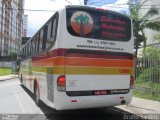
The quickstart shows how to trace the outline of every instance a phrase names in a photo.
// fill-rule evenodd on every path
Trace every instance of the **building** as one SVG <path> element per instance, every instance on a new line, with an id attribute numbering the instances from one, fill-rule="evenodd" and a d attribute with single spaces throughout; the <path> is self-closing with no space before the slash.
<path id="1" fill-rule="evenodd" d="M 28 21 L 28 15 L 24 15 L 23 20 L 23 30 L 22 37 L 27 37 L 27 33 Z"/>
<path id="2" fill-rule="evenodd" d="M 144 29 L 144 33 L 147 39 L 146 42 L 146 47 L 151 46 L 155 46 L 160 47 L 159 41 L 157 41 L 155 36 L 158 35 L 160 35 L 160 31 L 156 31 L 149 29 Z M 142 3 L 144 3 L 141 8 L 140 13 L 142 16 L 145 15 L 145 14 L 150 8 L 154 6 L 155 7 L 157 7 L 160 11 L 159 7 L 160 9 L 160 0 L 138 0 Z M 153 17 L 154 16 L 150 17 L 152 16 L 148 17 L 151 19 L 150 20 L 160 21 L 160 14 L 158 15 L 157 15 Z M 143 47 L 142 47 L 141 47 L 138 52 L 138 56 L 141 57 L 143 56 Z M 143 46 L 143 42 L 142 45 Z"/>
<path id="3" fill-rule="evenodd" d="M 23 45 L 25 45 L 31 37 L 22 37 L 22 44 L 21 42 L 22 46 L 23 48 Z"/>
<path id="4" fill-rule="evenodd" d="M 154 31 L 150 29 L 145 29 L 144 32 L 147 38 L 147 46 L 154 45 L 157 43 L 155 36 L 159 34 L 160 36 L 160 31 L 156 32 L 158 31 Z M 149 9 L 150 8 L 153 6 L 158 8 L 159 10 L 160 6 L 160 0 L 148 0 L 147 3 L 146 1 L 142 7 L 141 14 L 145 14 Z M 160 15 L 156 15 L 158 16 L 155 16 L 149 19 L 156 20 L 160 21 Z M 145 0 L 140 0 L 142 2 Z"/>
<path id="5" fill-rule="evenodd" d="M 23 12 L 24 4 L 24 0 L 1 0 L 0 3 L 0 22 L 0 56 L 5 56 L 9 55 L 13 53 L 19 53 L 19 51 L 21 47 L 21 39 L 23 31 L 23 20 L 24 10 Z"/>

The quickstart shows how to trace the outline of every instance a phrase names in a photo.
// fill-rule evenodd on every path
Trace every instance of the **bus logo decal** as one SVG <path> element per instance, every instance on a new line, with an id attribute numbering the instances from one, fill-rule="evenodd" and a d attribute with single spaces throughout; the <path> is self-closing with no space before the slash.
<path id="1" fill-rule="evenodd" d="M 71 20 L 71 26 L 73 30 L 81 36 L 83 36 L 91 32 L 93 27 L 93 20 L 91 16 L 86 12 L 82 11 L 77 11 L 79 12 L 76 12 L 72 15 Z"/>

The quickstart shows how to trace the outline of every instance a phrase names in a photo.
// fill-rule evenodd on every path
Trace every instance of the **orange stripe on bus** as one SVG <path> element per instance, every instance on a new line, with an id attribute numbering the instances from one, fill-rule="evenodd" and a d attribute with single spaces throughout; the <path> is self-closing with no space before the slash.
<path id="1" fill-rule="evenodd" d="M 51 58 L 43 60 L 37 61 L 35 61 L 31 64 L 34 66 L 53 66 L 55 65 L 66 66 L 64 65 L 69 66 L 89 66 L 104 67 L 133 67 L 134 63 L 133 64 L 133 60 L 119 59 L 110 59 L 94 58 L 84 58 L 70 57 L 64 58 L 66 57 L 57 57 L 55 58 Z"/>
<path id="2" fill-rule="evenodd" d="M 79 58 L 66 58 L 66 60 L 65 64 L 68 66 L 90 66 L 105 67 L 133 67 L 133 61 L 131 60 L 123 60 L 107 59 L 95 59 Z"/>

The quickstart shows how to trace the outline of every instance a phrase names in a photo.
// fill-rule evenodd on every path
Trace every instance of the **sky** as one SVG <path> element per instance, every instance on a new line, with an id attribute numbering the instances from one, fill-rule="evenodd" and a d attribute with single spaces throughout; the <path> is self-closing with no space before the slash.
<path id="1" fill-rule="evenodd" d="M 28 15 L 28 31 L 27 36 L 32 37 L 42 26 L 55 12 L 57 10 L 61 8 L 66 5 L 72 5 L 70 4 L 77 5 L 83 5 L 83 0 L 25 0 L 25 4 L 24 9 L 25 9 L 24 11 L 25 15 Z M 122 12 L 127 11 L 128 7 L 126 4 L 129 1 L 127 0 L 92 0 L 88 0 L 88 5 L 91 6 L 108 9 L 114 10 Z"/>

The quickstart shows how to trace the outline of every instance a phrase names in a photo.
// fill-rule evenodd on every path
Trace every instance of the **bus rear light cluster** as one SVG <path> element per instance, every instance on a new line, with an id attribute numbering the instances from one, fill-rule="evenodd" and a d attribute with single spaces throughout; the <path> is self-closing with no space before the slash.
<path id="1" fill-rule="evenodd" d="M 65 91 L 66 89 L 66 80 L 65 75 L 62 75 L 58 77 L 57 82 L 57 89 L 60 91 Z"/>
<path id="2" fill-rule="evenodd" d="M 130 76 L 130 88 L 133 88 L 135 79 L 134 80 L 134 76 Z"/>
<path id="3" fill-rule="evenodd" d="M 79 102 L 76 100 L 71 100 L 71 102 Z"/>
<path id="4" fill-rule="evenodd" d="M 99 8 L 96 8 L 96 10 L 101 11 L 103 11 L 107 9 Z"/>

